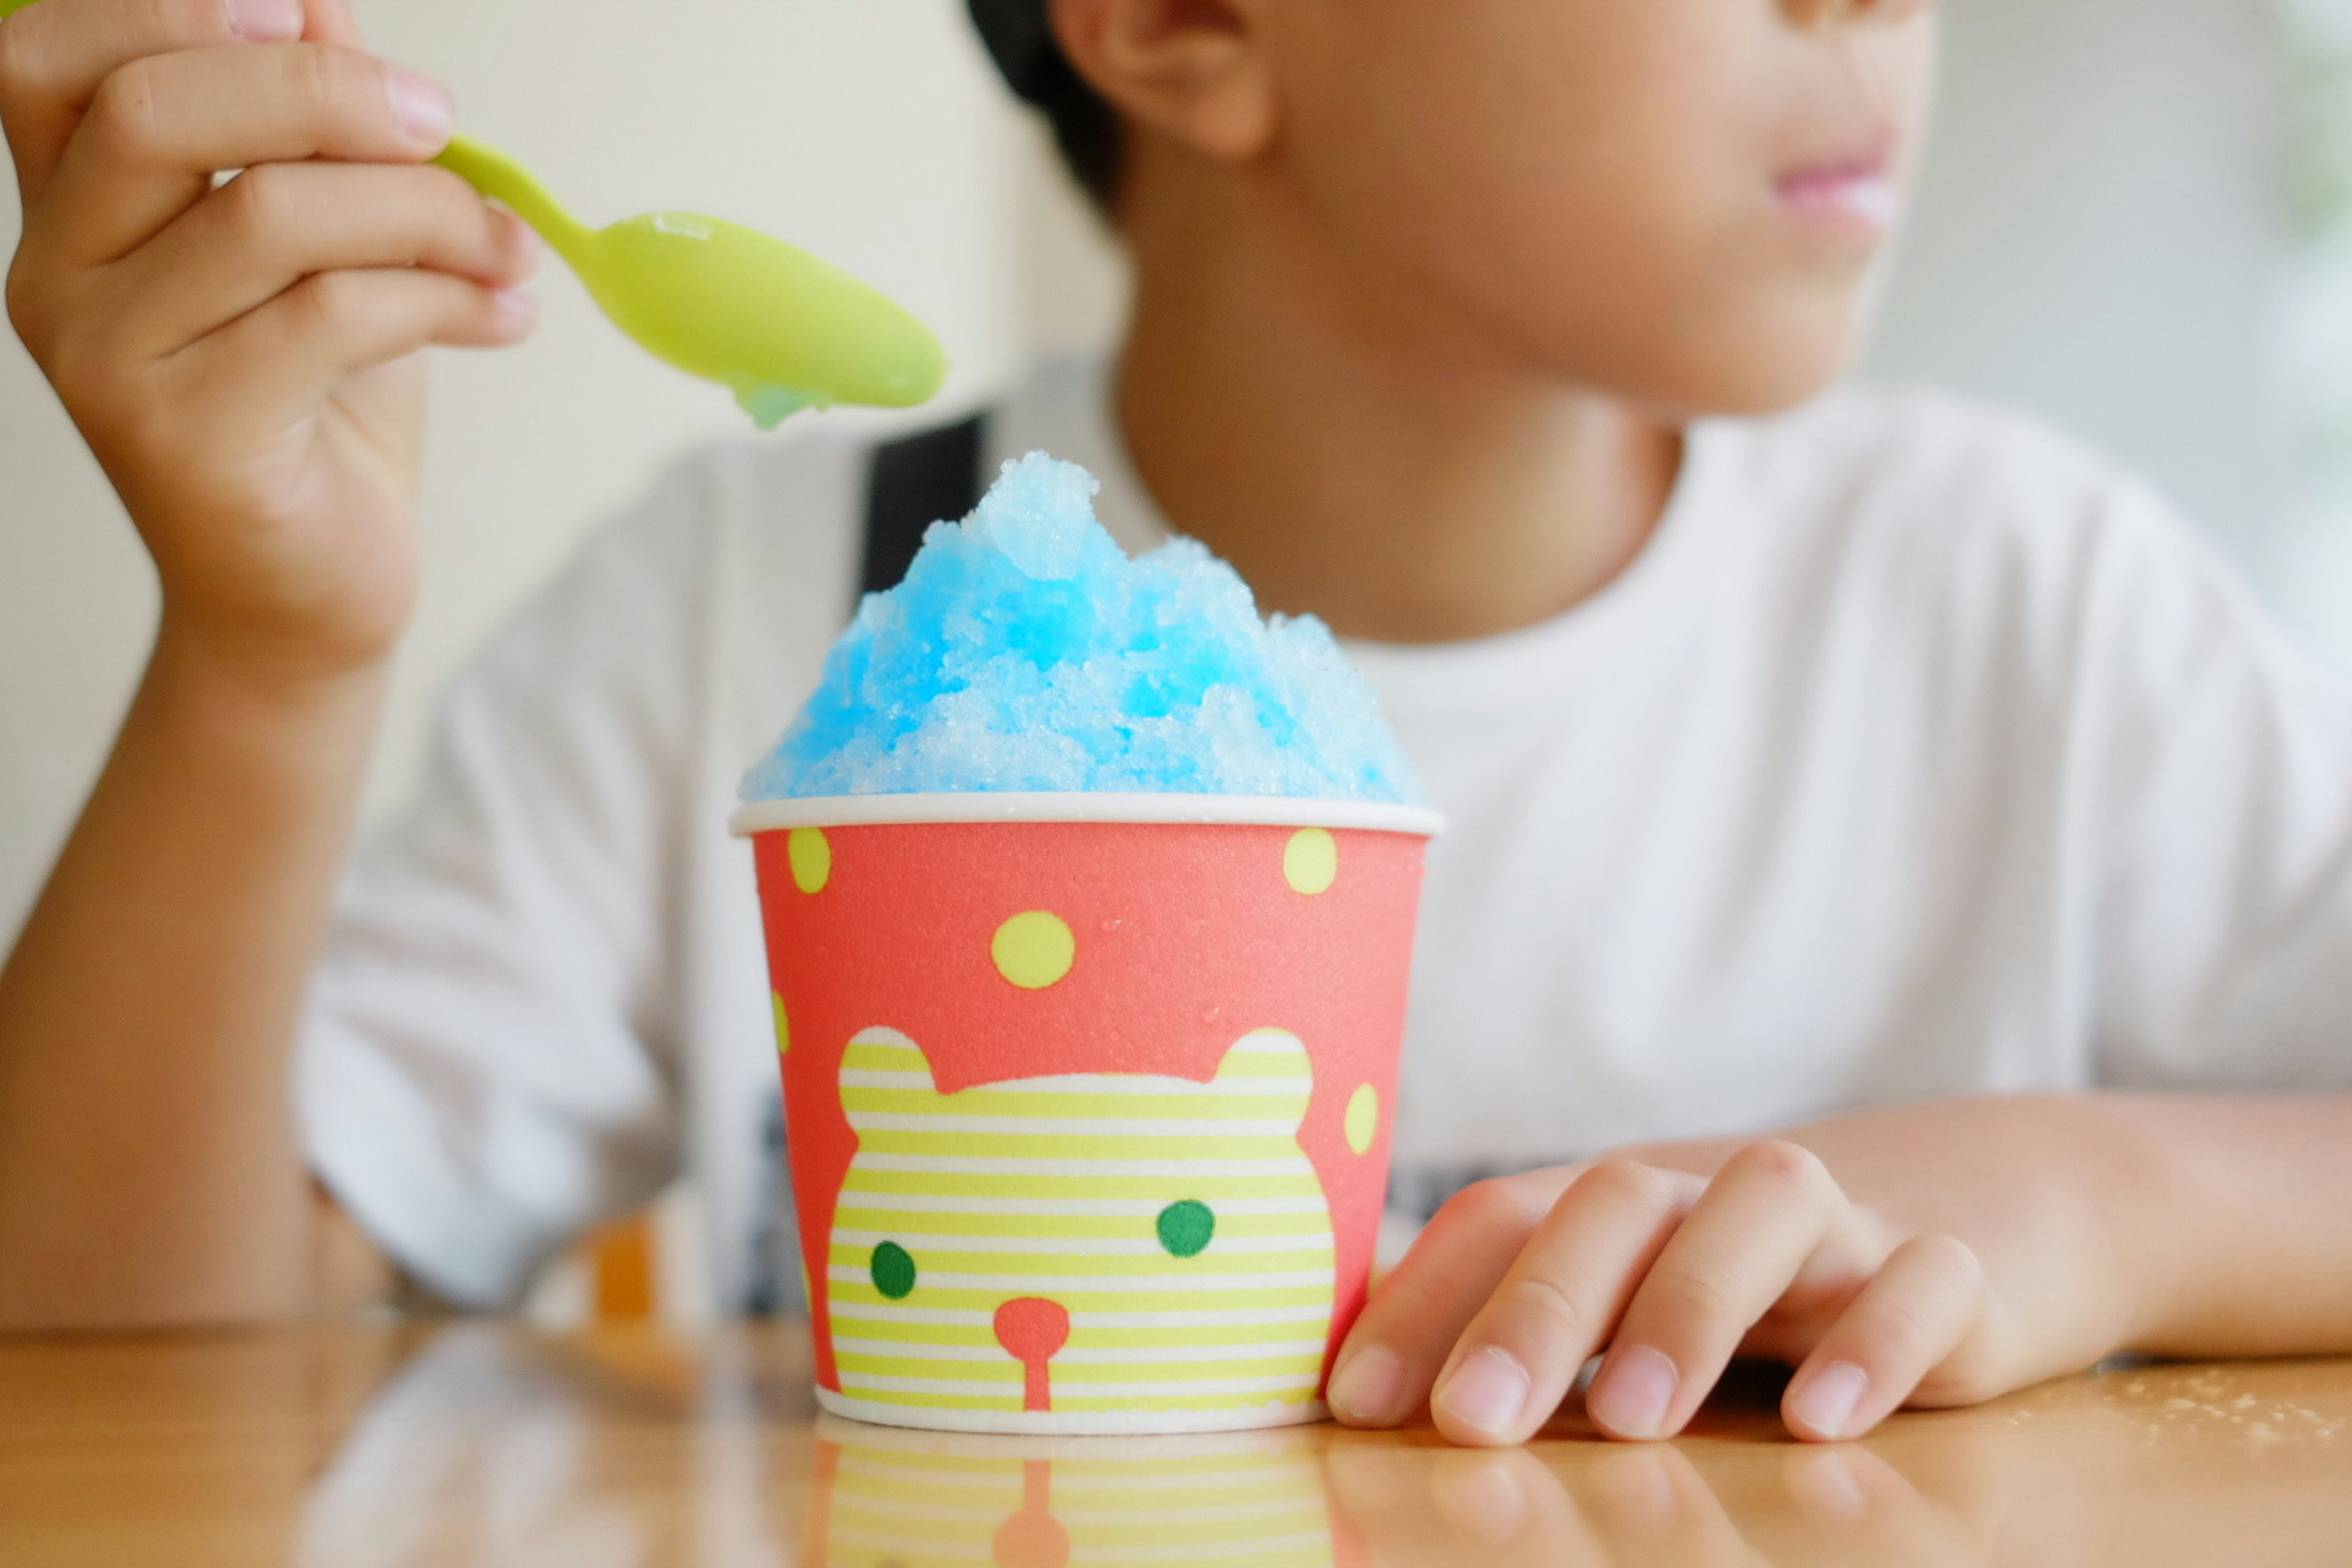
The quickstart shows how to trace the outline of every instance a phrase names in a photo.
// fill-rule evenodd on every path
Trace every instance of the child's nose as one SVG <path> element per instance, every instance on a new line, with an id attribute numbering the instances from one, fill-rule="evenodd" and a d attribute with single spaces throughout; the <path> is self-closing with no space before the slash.
<path id="1" fill-rule="evenodd" d="M 1024 1411 L 1051 1410 L 1049 1361 L 1066 1344 L 1070 1331 L 1069 1313 L 1061 1304 L 1044 1298 L 1027 1297 L 1007 1300 L 997 1309 L 993 1321 L 994 1333 L 1001 1345 L 1024 1365 Z"/>

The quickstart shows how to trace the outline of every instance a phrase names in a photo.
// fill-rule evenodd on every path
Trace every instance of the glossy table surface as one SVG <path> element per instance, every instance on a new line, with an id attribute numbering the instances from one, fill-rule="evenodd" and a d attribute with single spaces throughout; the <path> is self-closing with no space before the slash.
<path id="1" fill-rule="evenodd" d="M 814 1415 L 803 1335 L 793 1327 L 749 1327 L 691 1340 L 637 1326 L 550 1337 L 508 1323 L 467 1321 L 233 1335 L 0 1339 L 0 1563 L 10 1564 L 830 1564 L 836 1568 L 1070 1568 L 1087 1563 L 1355 1564 L 2273 1564 L 2352 1562 L 2352 1362 L 2137 1367 L 2057 1382 L 1972 1411 L 1901 1415 L 1865 1443 L 1804 1448 L 1777 1436 L 1769 1376 L 1748 1375 L 1711 1405 L 1692 1435 L 1670 1446 L 1599 1443 L 1570 1408 L 1539 1443 L 1503 1453 L 1448 1450 L 1426 1430 L 1366 1436 L 1327 1426 L 1230 1437 L 1030 1440 L 954 1437 L 872 1428 Z"/>

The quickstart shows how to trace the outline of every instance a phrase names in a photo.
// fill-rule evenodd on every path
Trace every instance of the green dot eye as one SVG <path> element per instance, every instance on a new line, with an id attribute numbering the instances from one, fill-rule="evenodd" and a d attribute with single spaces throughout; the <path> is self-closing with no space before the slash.
<path id="1" fill-rule="evenodd" d="M 1171 1254 L 1181 1259 L 1198 1256 L 1210 1245 L 1215 1227 L 1214 1215 L 1207 1205 L 1196 1200 L 1182 1200 L 1169 1205 L 1160 1212 L 1155 1224 L 1160 1245 Z"/>
<path id="2" fill-rule="evenodd" d="M 872 1280 L 878 1292 L 887 1299 L 898 1301 L 909 1295 L 915 1288 L 917 1274 L 916 1265 L 910 1255 L 896 1242 L 884 1241 L 873 1249 L 869 1269 Z"/>

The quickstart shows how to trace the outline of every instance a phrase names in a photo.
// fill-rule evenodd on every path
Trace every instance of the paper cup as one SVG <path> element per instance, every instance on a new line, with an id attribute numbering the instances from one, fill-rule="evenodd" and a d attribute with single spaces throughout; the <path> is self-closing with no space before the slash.
<path id="1" fill-rule="evenodd" d="M 821 1403 L 833 1413 L 886 1424 L 985 1432 L 1163 1433 L 1248 1428 L 1319 1419 L 1329 1360 L 1363 1303 L 1381 1208 L 1423 852 L 1440 820 L 1426 811 L 1346 803 L 1167 795 L 971 795 L 785 801 L 743 807 L 732 824 L 756 850 Z"/>
<path id="2" fill-rule="evenodd" d="M 1082 1568 L 1145 1563 L 1248 1564 L 1253 1568 L 1369 1568 L 1373 1556 L 1326 1479 L 1321 1439 L 1306 1432 L 1087 1439 L 921 1435 L 862 1427 L 820 1416 L 802 1558 L 804 1568 L 971 1568 L 977 1563 L 1016 1568 Z"/>

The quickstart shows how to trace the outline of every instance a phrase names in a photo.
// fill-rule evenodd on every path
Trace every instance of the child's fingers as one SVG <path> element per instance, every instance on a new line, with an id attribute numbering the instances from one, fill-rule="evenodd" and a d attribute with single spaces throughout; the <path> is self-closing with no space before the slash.
<path id="1" fill-rule="evenodd" d="M 149 245 L 108 270 L 106 288 L 120 304 L 119 339 L 135 358 L 167 355 L 274 298 L 309 275 L 343 269 L 417 266 L 500 287 L 520 283 L 534 269 L 541 247 L 522 221 L 487 204 L 457 177 L 434 167 L 307 163 L 254 167 L 208 196 Z"/>
<path id="2" fill-rule="evenodd" d="M 1605 1342 L 1636 1287 L 1665 1247 L 1703 1186 L 1699 1178 L 1627 1161 L 1610 1161 L 1583 1173 L 1562 1195 L 1453 1347 L 1436 1380 L 1430 1408 L 1440 1431 L 1452 1441 L 1477 1445 L 1516 1444 L 1532 1435 L 1563 1401 L 1585 1361 Z"/>
<path id="3" fill-rule="evenodd" d="M 312 41 L 341 45 L 349 47 L 362 47 L 363 41 L 360 28 L 350 8 L 349 0 L 303 0 L 309 21 L 301 36 Z"/>
<path id="4" fill-rule="evenodd" d="M 1391 1426 L 1409 1418 L 1426 1395 L 1448 1350 L 1495 1289 L 1545 1214 L 1552 1192 L 1517 1178 L 1480 1183 L 1460 1193 L 1442 1208 L 1370 1300 L 1342 1348 L 1327 1389 L 1327 1399 L 1339 1419 L 1354 1426 Z"/>
<path id="5" fill-rule="evenodd" d="M 317 402 L 344 377 L 399 359 L 429 344 L 482 348 L 513 342 L 529 333 L 536 310 L 528 295 L 489 289 L 446 274 L 411 268 L 331 271 L 315 275 L 260 309 L 183 352 L 172 363 L 206 383 L 235 384 L 256 409 L 297 409 Z"/>
<path id="6" fill-rule="evenodd" d="M 1727 1161 L 1636 1289 L 1588 1395 L 1585 1409 L 1598 1426 L 1614 1436 L 1637 1440 L 1672 1436 L 1688 1421 L 1752 1327 L 1779 1301 L 1818 1252 L 1853 1253 L 1847 1266 L 1857 1280 L 1881 1259 L 1864 1255 L 1858 1237 L 1842 1236 L 1853 1209 L 1819 1158 L 1797 1145 L 1778 1142 L 1751 1145 Z"/>
<path id="7" fill-rule="evenodd" d="M 209 193 L 215 172 L 318 157 L 359 162 L 420 163 L 446 143 L 452 111 L 449 97 L 428 79 L 355 51 L 308 43 L 184 51 L 134 59 L 108 78 L 64 153 L 28 226 L 69 269 L 112 262 L 143 243 Z"/>
<path id="8" fill-rule="evenodd" d="M 1799 1437 L 1823 1442 L 1862 1436 L 1902 1405 L 1930 1373 L 1961 1347 L 1984 1321 L 1988 1298 L 1985 1279 L 1975 1252 L 1953 1237 L 1916 1237 L 1900 1246 L 1825 1333 L 1791 1380 L 1781 1404 L 1785 1424 Z"/>
<path id="9" fill-rule="evenodd" d="M 14 153 L 22 199 L 28 207 L 37 199 L 79 121 L 108 77 L 135 59 L 172 51 L 221 47 L 241 42 L 286 41 L 301 36 L 305 23 L 303 0 L 47 0 L 0 23 L 0 112 Z"/>

